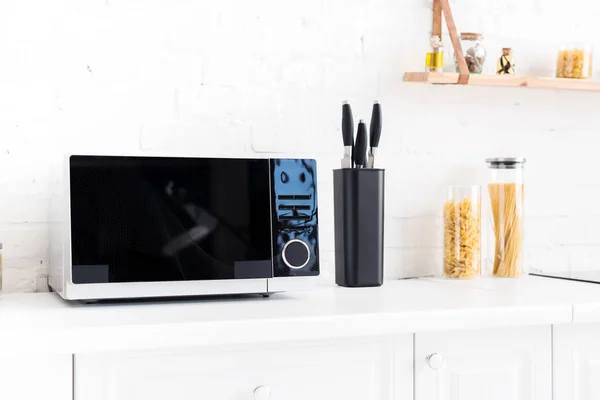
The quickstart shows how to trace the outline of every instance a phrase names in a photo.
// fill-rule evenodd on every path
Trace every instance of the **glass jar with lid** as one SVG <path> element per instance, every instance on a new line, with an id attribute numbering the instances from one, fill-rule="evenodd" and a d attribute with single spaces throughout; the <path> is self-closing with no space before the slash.
<path id="1" fill-rule="evenodd" d="M 485 269 L 487 274 L 498 277 L 518 277 L 527 274 L 524 260 L 524 170 L 525 158 L 490 158 L 486 160 L 490 173 L 490 178 L 487 189 L 488 195 L 487 215 L 488 219 L 486 261 Z"/>
<path id="2" fill-rule="evenodd" d="M 463 32 L 460 36 L 462 49 L 469 72 L 473 74 L 481 74 L 483 70 L 483 66 L 487 57 L 487 53 L 483 45 L 483 35 L 479 33 L 467 32 Z M 455 55 L 456 72 L 459 72 L 457 60 Z"/>

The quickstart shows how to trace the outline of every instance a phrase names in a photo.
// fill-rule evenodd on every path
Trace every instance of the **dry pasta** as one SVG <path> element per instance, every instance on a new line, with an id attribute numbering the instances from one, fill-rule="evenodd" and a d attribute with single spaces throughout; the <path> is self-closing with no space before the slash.
<path id="1" fill-rule="evenodd" d="M 494 276 L 501 277 L 515 277 L 523 275 L 523 263 L 522 250 L 523 240 L 523 201 L 524 185 L 510 184 L 492 184 L 488 185 L 488 189 L 490 197 L 495 244 L 493 269 L 492 272 Z"/>
<path id="2" fill-rule="evenodd" d="M 592 52 L 586 49 L 574 49 L 570 50 L 562 50 L 558 52 L 557 60 L 556 77 L 561 78 L 567 78 L 586 79 L 591 77 L 592 73 Z"/>
<path id="3" fill-rule="evenodd" d="M 459 278 L 464 279 L 471 278 L 480 274 L 480 206 L 478 202 L 474 203 L 468 198 L 458 201 L 447 201 L 444 206 L 444 275 L 451 278 Z"/>

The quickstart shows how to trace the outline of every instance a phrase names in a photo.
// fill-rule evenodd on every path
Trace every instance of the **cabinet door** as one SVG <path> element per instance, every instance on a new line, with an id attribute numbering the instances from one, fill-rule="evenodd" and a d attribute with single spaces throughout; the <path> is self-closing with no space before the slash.
<path id="1" fill-rule="evenodd" d="M 16 355 L 6 355 L 0 354 L 0 399 L 21 400 L 68 400 L 73 398 L 72 389 L 72 355 L 34 355 L 30 354 Z"/>
<path id="2" fill-rule="evenodd" d="M 600 324 L 570 324 L 554 326 L 553 344 L 554 348 L 554 400 L 600 400 Z"/>
<path id="3" fill-rule="evenodd" d="M 413 400 L 412 383 L 413 351 L 412 334 L 394 337 L 357 340 L 341 340 L 261 346 L 234 347 L 215 349 L 189 349 L 185 351 L 119 353 L 115 354 L 83 354 L 75 356 L 75 400 L 163 400 L 167 399 L 188 400 L 206 399 L 215 400 L 280 400 L 333 399 L 356 400 Z"/>
<path id="4" fill-rule="evenodd" d="M 468 331 L 457 331 L 416 334 L 415 339 L 415 400 L 549 400 L 552 395 L 552 363 L 551 326 Z"/>

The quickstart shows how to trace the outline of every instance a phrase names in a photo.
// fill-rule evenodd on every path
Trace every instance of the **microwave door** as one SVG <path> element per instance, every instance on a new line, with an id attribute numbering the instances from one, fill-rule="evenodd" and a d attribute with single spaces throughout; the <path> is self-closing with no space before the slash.
<path id="1" fill-rule="evenodd" d="M 71 156 L 71 205 L 72 273 L 74 283 L 128 282 L 265 278 L 272 277 L 270 215 L 269 166 L 267 160 Z"/>

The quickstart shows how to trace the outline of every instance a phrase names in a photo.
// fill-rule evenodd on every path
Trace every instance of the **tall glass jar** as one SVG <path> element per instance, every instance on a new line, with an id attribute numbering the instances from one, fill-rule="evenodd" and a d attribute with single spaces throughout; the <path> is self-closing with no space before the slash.
<path id="1" fill-rule="evenodd" d="M 480 233 L 481 209 L 481 190 L 479 186 L 450 186 L 448 190 L 443 212 L 444 223 L 443 275 L 448 278 L 468 279 L 480 275 L 481 267 L 481 237 Z"/>
<path id="2" fill-rule="evenodd" d="M 467 66 L 470 73 L 475 74 L 481 74 L 483 71 L 483 66 L 486 59 L 487 53 L 482 43 L 483 39 L 483 35 L 478 33 L 464 32 L 461 35 L 461 44 Z M 458 63 L 456 63 L 456 72 L 459 72 Z M 456 55 L 455 57 L 455 63 L 456 61 Z"/>
<path id="3" fill-rule="evenodd" d="M 491 158 L 486 160 L 490 173 L 490 179 L 487 190 L 488 205 L 486 214 L 488 220 L 486 261 L 485 269 L 487 274 L 499 277 L 519 277 L 527 273 L 524 261 L 524 167 L 526 160 L 522 158 Z"/>

